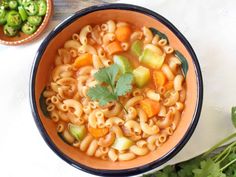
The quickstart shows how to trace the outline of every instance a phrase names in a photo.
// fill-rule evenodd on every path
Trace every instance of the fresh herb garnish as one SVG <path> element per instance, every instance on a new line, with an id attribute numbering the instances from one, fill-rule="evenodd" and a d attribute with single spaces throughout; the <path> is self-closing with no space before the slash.
<path id="1" fill-rule="evenodd" d="M 105 106 L 108 102 L 112 101 L 116 101 L 123 107 L 125 111 L 127 111 L 124 107 L 119 100 L 119 96 L 122 96 L 126 94 L 132 90 L 132 86 L 133 76 L 131 73 L 125 73 L 121 75 L 118 75 L 119 71 L 119 66 L 115 64 L 112 65 L 106 68 L 101 69 L 97 72 L 94 75 L 95 79 L 101 83 L 98 84 L 94 87 L 92 87 L 88 90 L 87 95 L 93 100 L 97 100 L 101 106 Z"/>
<path id="2" fill-rule="evenodd" d="M 236 141 L 234 141 L 229 144 L 222 147 L 219 147 L 222 145 L 236 138 L 236 132 L 222 140 L 211 148 L 208 151 L 201 155 L 192 159 L 173 165 L 166 166 L 165 168 L 159 171 L 148 174 L 143 175 L 143 177 L 236 177 Z M 236 107 L 232 107 L 232 117 L 233 125 L 235 122 L 235 114 Z"/>

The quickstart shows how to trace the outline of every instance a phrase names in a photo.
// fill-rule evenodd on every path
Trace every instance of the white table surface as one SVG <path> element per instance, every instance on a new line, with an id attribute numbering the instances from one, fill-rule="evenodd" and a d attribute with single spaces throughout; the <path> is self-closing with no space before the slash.
<path id="1" fill-rule="evenodd" d="M 236 0 L 177 0 L 129 0 L 129 3 L 133 3 L 141 5 L 151 9 L 166 17 L 182 32 L 192 45 L 199 59 L 202 69 L 204 81 L 204 102 L 200 121 L 191 139 L 178 155 L 173 158 L 168 164 L 188 159 L 205 151 L 220 139 L 233 132 L 234 130 L 230 120 L 230 110 L 231 106 L 236 105 L 236 12 Z M 36 50 L 47 33 L 45 33 L 40 39 L 28 45 L 17 47 L 0 46 L 0 80 L 2 80 L 0 87 L 0 109 L 1 113 L 0 120 L 0 177 L 26 177 L 30 176 L 39 177 L 46 176 L 69 177 L 83 177 L 92 176 L 74 168 L 59 158 L 46 144 L 39 133 L 32 116 L 29 103 L 29 79 L 31 67 Z M 49 32 L 58 22 L 51 22 Z"/>

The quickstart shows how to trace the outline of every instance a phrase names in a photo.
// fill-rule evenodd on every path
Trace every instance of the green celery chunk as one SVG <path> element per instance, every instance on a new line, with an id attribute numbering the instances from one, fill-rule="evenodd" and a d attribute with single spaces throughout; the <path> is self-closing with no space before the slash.
<path id="1" fill-rule="evenodd" d="M 132 54 L 139 57 L 140 55 L 141 57 L 142 51 L 143 44 L 142 41 L 138 40 L 137 40 L 133 42 L 131 46 L 131 50 Z"/>
<path id="2" fill-rule="evenodd" d="M 113 59 L 114 63 L 118 65 L 120 69 L 123 74 L 125 73 L 132 72 L 132 67 L 129 61 L 125 56 L 119 55 L 114 55 Z"/>
<path id="3" fill-rule="evenodd" d="M 83 140 L 84 136 L 85 138 L 86 132 L 86 127 L 83 125 L 80 126 L 69 123 L 68 126 L 69 131 L 74 138 L 79 141 L 82 140 Z"/>
<path id="4" fill-rule="evenodd" d="M 112 146 L 113 148 L 120 151 L 124 150 L 129 149 L 129 147 L 133 145 L 133 141 L 132 141 L 129 139 L 125 137 L 120 137 L 116 138 L 116 139 L 113 145 Z"/>
<path id="5" fill-rule="evenodd" d="M 139 66 L 139 67 L 134 70 L 133 69 L 134 80 L 135 82 L 138 87 L 142 87 L 148 83 L 150 79 L 150 70 L 148 68 L 141 66 Z"/>
<path id="6" fill-rule="evenodd" d="M 142 63 L 147 66 L 154 69 L 160 69 L 164 61 L 165 57 L 165 55 L 160 55 L 157 53 L 147 48 L 143 50 L 143 52 L 139 59 L 141 63 Z"/>

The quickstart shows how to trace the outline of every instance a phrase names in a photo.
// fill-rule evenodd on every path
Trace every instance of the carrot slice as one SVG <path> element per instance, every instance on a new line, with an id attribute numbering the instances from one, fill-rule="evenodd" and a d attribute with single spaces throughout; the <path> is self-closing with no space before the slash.
<path id="1" fill-rule="evenodd" d="M 145 99 L 141 101 L 140 100 L 140 105 L 143 110 L 144 110 L 148 117 L 148 118 L 152 117 L 157 114 L 159 113 L 160 109 L 160 103 L 156 101 L 149 99 Z"/>
<path id="2" fill-rule="evenodd" d="M 157 88 L 164 85 L 165 84 L 167 79 L 166 80 L 166 76 L 160 71 L 154 71 L 153 74 L 153 78 L 156 89 Z"/>
<path id="3" fill-rule="evenodd" d="M 118 41 L 124 42 L 128 41 L 132 32 L 130 27 L 128 26 L 120 26 L 122 27 L 118 27 L 115 32 L 116 38 Z"/>
<path id="4" fill-rule="evenodd" d="M 106 49 L 109 55 L 115 54 L 116 53 L 124 51 L 123 50 L 120 44 L 120 42 L 116 41 L 115 41 L 111 43 L 106 46 Z"/>
<path id="5" fill-rule="evenodd" d="M 88 130 L 93 137 L 97 138 L 105 136 L 109 131 L 109 129 L 107 128 L 94 128 L 90 126 L 88 126 Z"/>
<path id="6" fill-rule="evenodd" d="M 73 66 L 76 68 L 79 68 L 83 66 L 92 65 L 93 63 L 92 59 L 92 55 L 90 53 L 86 53 L 76 58 L 74 64 L 73 62 Z"/>

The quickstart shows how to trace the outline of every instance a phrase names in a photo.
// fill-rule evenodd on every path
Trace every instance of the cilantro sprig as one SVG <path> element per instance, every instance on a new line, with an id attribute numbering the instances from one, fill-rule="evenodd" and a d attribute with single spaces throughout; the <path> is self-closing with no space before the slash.
<path id="1" fill-rule="evenodd" d="M 143 177 L 236 177 L 236 141 L 235 141 L 236 136 L 236 132 L 235 132 L 222 140 L 211 148 L 206 152 L 199 156 L 189 160 L 169 166 L 167 166 L 163 169 L 152 173 L 143 175 Z M 231 116 L 232 122 L 236 129 L 236 107 L 233 107 L 231 111 Z M 220 147 L 224 144 L 233 140 L 234 141 L 227 145 Z"/>
<path id="2" fill-rule="evenodd" d="M 116 101 L 123 107 L 125 111 L 127 111 L 122 104 L 119 99 L 119 96 L 122 96 L 128 93 L 132 90 L 132 86 L 133 76 L 131 73 L 126 73 L 119 75 L 119 66 L 115 64 L 105 68 L 100 69 L 99 71 L 94 74 L 95 79 L 100 82 L 94 87 L 89 88 L 87 95 L 93 100 L 97 100 L 101 106 L 105 106 L 108 102 L 112 101 Z"/>

